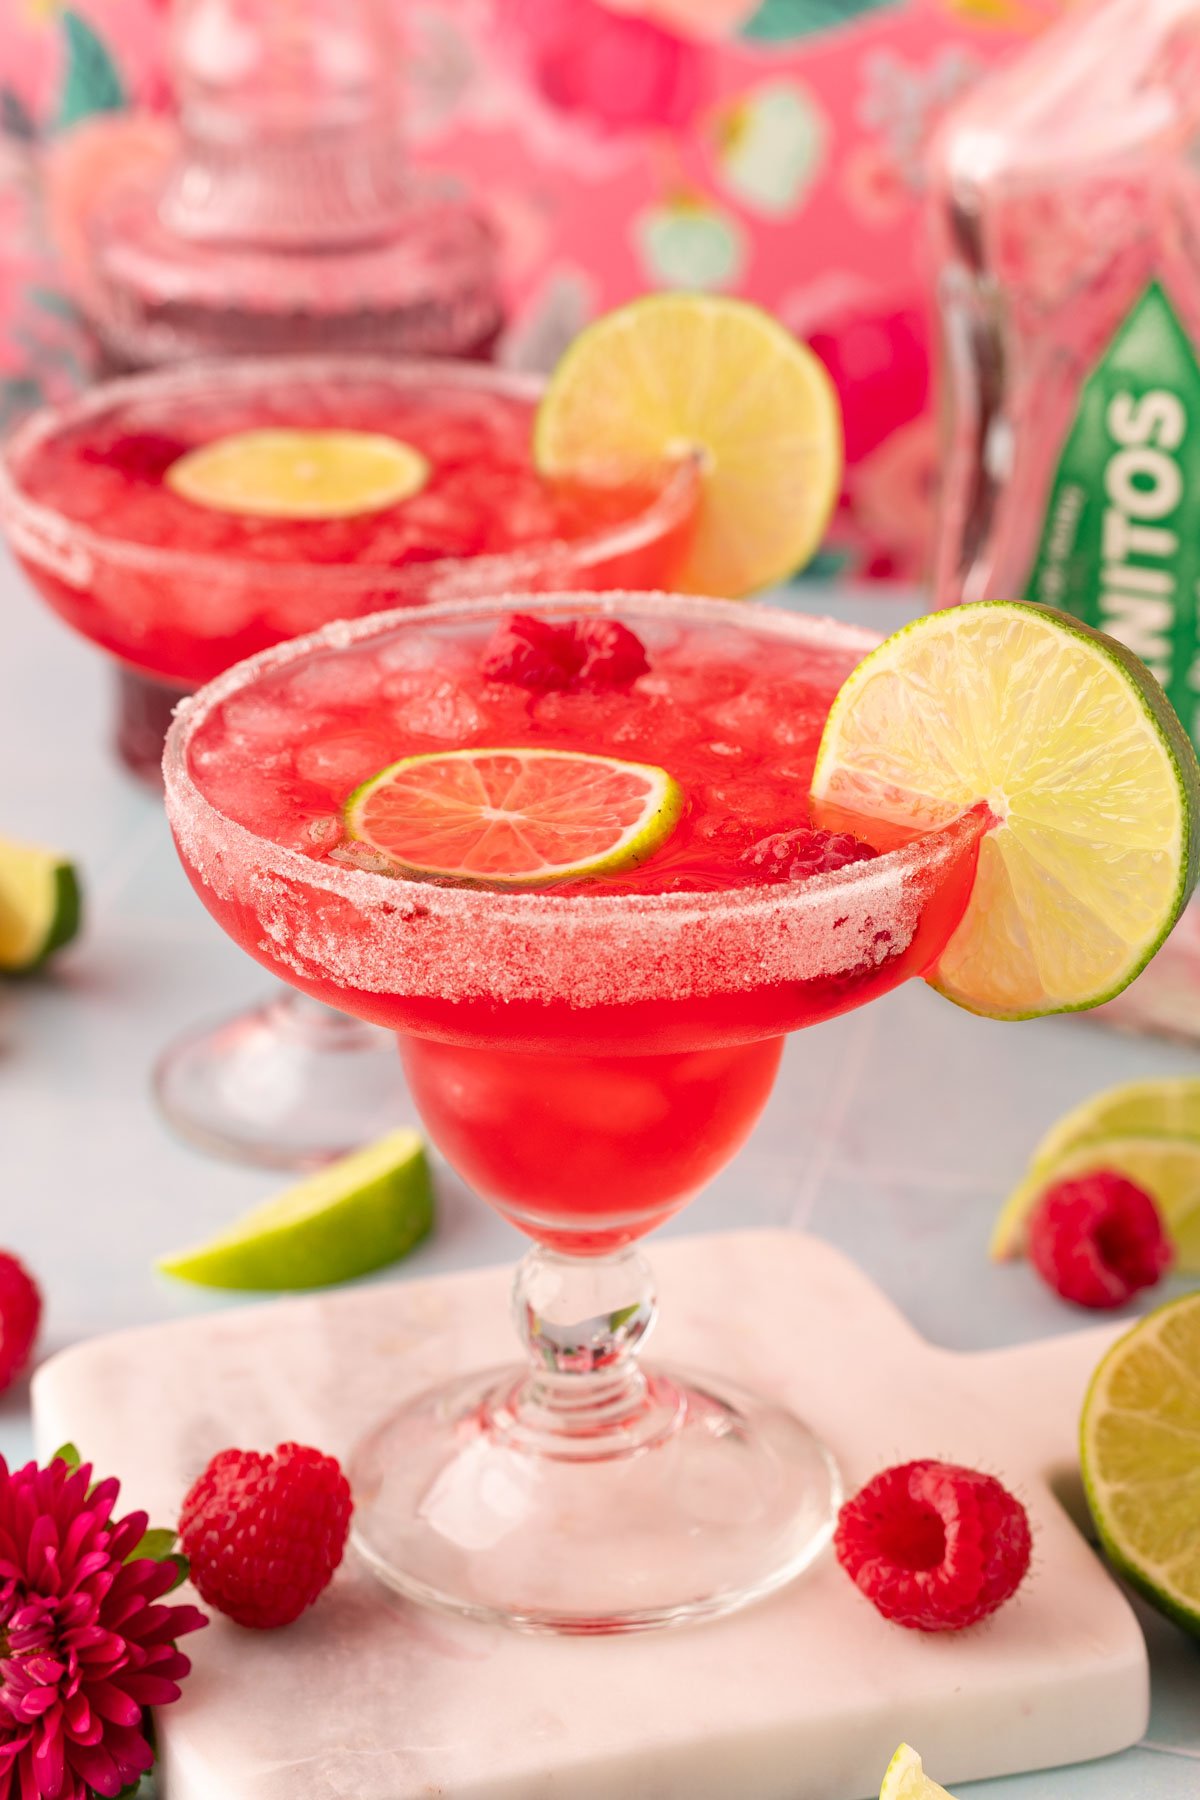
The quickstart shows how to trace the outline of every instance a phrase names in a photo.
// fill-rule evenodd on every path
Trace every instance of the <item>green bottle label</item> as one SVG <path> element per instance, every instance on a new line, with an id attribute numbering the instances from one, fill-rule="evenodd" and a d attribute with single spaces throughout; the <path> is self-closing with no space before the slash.
<path id="1" fill-rule="evenodd" d="M 1120 640 L 1144 660 L 1165 689 L 1193 740 L 1200 744 L 1200 645 L 1196 631 L 1200 604 L 1200 367 L 1188 336 L 1159 283 L 1152 283 L 1119 329 L 1081 391 L 1078 410 L 1055 474 L 1037 557 L 1025 597 L 1062 609 Z"/>

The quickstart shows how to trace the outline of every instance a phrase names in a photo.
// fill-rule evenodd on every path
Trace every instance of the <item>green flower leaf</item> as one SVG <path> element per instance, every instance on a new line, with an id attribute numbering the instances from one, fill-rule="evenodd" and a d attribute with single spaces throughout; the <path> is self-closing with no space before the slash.
<path id="1" fill-rule="evenodd" d="M 126 1560 L 148 1559 L 162 1561 L 169 1559 L 174 1551 L 177 1535 L 175 1531 L 163 1528 L 149 1528 L 130 1553 Z"/>
<path id="2" fill-rule="evenodd" d="M 165 1559 L 175 1564 L 176 1568 L 176 1576 L 170 1588 L 165 1591 L 170 1594 L 175 1591 L 190 1577 L 190 1565 L 187 1557 L 179 1553 L 174 1553 Z"/>
<path id="3" fill-rule="evenodd" d="M 124 87 L 112 57 L 94 28 L 80 14 L 68 9 L 61 13 L 61 24 L 65 37 L 65 74 L 57 121 L 59 128 L 65 128 L 98 113 L 121 110 L 126 104 Z"/>
<path id="4" fill-rule="evenodd" d="M 69 1469 L 74 1470 L 81 1465 L 82 1458 L 76 1446 L 72 1443 L 68 1442 L 55 1451 L 48 1461 L 52 1462 L 60 1461 L 66 1464 Z"/>
<path id="5" fill-rule="evenodd" d="M 852 22 L 858 16 L 898 4 L 898 0 L 764 0 L 758 9 L 741 28 L 739 36 L 747 39 L 777 43 L 785 43 L 818 34 Z"/>

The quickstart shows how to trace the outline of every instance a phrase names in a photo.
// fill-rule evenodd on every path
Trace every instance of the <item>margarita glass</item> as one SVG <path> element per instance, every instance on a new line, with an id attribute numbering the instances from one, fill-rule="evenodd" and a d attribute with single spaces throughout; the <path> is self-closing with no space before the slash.
<path id="1" fill-rule="evenodd" d="M 305 992 L 397 1032 L 413 1094 L 434 1140 L 457 1170 L 536 1243 L 517 1271 L 514 1306 L 528 1364 L 462 1379 L 417 1399 L 383 1422 L 353 1458 L 358 1546 L 383 1580 L 418 1599 L 528 1627 L 590 1632 L 672 1623 L 733 1608 L 791 1579 L 827 1542 L 839 1500 L 839 1478 L 825 1448 L 780 1406 L 707 1377 L 639 1366 L 638 1347 L 654 1320 L 653 1282 L 636 1240 L 685 1204 L 746 1140 L 772 1088 L 785 1034 L 852 1008 L 927 970 L 943 951 L 969 899 L 983 821 L 973 814 L 921 839 L 874 839 L 875 855 L 807 880 L 778 879 L 762 842 L 807 823 L 811 768 L 831 700 L 874 636 L 767 608 L 661 595 L 566 596 L 470 603 L 337 625 L 233 669 L 181 708 L 167 743 L 167 812 L 187 871 L 204 904 L 240 946 Z M 634 760 L 669 771 L 687 803 L 672 832 L 645 858 L 528 893 L 475 882 L 407 878 L 345 827 L 345 800 L 396 759 L 503 746 Z M 527 605 L 546 621 L 619 620 L 638 634 L 650 666 L 635 682 L 603 691 L 539 692 L 489 675 L 484 648 L 501 619 Z"/>
<path id="2" fill-rule="evenodd" d="M 350 357 L 219 363 L 130 377 L 31 418 L 12 437 L 0 461 L 0 521 L 35 588 L 66 621 L 119 660 L 121 690 L 118 744 L 126 764 L 157 781 L 169 714 L 183 693 L 257 650 L 336 618 L 518 586 L 525 589 L 668 584 L 686 547 L 696 499 L 695 472 L 686 464 L 647 482 L 584 487 L 546 484 L 533 469 L 529 440 L 541 383 L 469 363 L 392 364 Z M 166 1054 L 155 1076 L 160 1102 L 176 1128 L 211 1149 L 281 1167 L 310 1167 L 370 1139 L 390 1120 L 397 1080 L 393 1056 L 371 1033 L 290 997 L 183 1040 Z M 165 477 L 182 456 L 233 434 L 266 428 L 357 431 L 410 445 L 428 464 L 424 485 L 404 500 L 338 518 L 260 516 L 196 504 L 173 490 Z"/>

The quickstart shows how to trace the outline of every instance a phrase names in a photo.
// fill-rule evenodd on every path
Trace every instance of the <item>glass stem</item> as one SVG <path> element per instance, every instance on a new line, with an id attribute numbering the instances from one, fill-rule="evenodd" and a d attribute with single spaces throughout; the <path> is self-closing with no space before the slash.
<path id="1" fill-rule="evenodd" d="M 386 1034 L 378 1029 L 282 983 L 264 1008 L 273 1028 L 283 1037 L 300 1040 L 313 1049 L 331 1051 L 382 1047 Z"/>
<path id="2" fill-rule="evenodd" d="M 517 1268 L 513 1291 L 513 1317 L 529 1358 L 529 1369 L 496 1398 L 490 1427 L 519 1448 L 573 1460 L 602 1459 L 639 1450 L 671 1433 L 681 1421 L 683 1401 L 673 1382 L 642 1370 L 638 1352 L 657 1315 L 652 1269 L 640 1250 L 631 1246 L 604 1257 L 574 1257 L 539 1246 L 529 1251 Z"/>

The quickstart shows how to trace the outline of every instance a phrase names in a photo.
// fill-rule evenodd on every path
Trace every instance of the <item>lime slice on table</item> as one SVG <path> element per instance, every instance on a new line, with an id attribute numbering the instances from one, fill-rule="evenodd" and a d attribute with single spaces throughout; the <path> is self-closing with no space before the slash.
<path id="1" fill-rule="evenodd" d="M 1116 642 L 1048 608 L 1016 602 L 977 602 L 919 619 L 873 650 L 852 673 L 833 702 L 818 755 L 812 789 L 817 802 L 925 831 L 941 826 L 983 800 L 997 821 L 981 842 L 977 877 L 963 918 L 929 980 L 950 999 L 974 1012 L 1008 1020 L 1092 1007 L 1122 990 L 1149 960 L 1175 922 L 1197 879 L 1200 772 L 1193 749 L 1164 694 L 1142 662 Z"/>
<path id="2" fill-rule="evenodd" d="M 192 450 L 176 460 L 166 471 L 165 482 L 178 495 L 200 506 L 244 515 L 317 520 L 347 517 L 384 509 L 412 496 L 424 486 L 429 472 L 426 459 L 410 445 L 382 434 L 350 430 L 269 428 L 228 435 Z"/>
<path id="3" fill-rule="evenodd" d="M 1191 1633 L 1200 1636 L 1200 1294 L 1191 1294 L 1157 1309 L 1116 1342 L 1099 1365 L 1085 1399 L 1081 1427 L 1081 1460 L 1087 1498 L 1103 1545 L 1114 1566 L 1155 1605 Z"/>
<path id="4" fill-rule="evenodd" d="M 683 456 L 696 455 L 700 470 L 700 502 L 688 557 L 674 584 L 680 591 L 737 597 L 783 579 L 808 561 L 820 543 L 841 486 L 842 418 L 835 389 L 821 361 L 773 318 L 747 302 L 683 293 L 647 296 L 609 313 L 581 332 L 558 364 L 539 409 L 534 432 L 535 465 L 546 478 L 611 481 L 615 473 L 634 474 Z"/>
<path id="5" fill-rule="evenodd" d="M 907 1744 L 901 1744 L 891 1759 L 880 1789 L 880 1800 L 953 1800 L 946 1790 L 924 1774 L 920 1755 Z"/>
<path id="6" fill-rule="evenodd" d="M 1175 1077 L 1171 1078 L 1149 1078 L 1116 1086 L 1091 1096 L 1067 1113 L 1048 1131 L 1034 1151 L 1030 1169 L 1054 1166 L 1066 1151 L 1078 1145 L 1114 1137 L 1162 1136 L 1184 1138 L 1200 1143 L 1200 1077 Z"/>
<path id="7" fill-rule="evenodd" d="M 332 1285 L 378 1269 L 404 1256 L 432 1228 L 433 1197 L 423 1142 L 416 1132 L 404 1128 L 324 1168 L 251 1211 L 208 1243 L 160 1258 L 157 1266 L 165 1273 L 200 1285 L 238 1290 L 295 1291 Z"/>
<path id="8" fill-rule="evenodd" d="M 57 851 L 0 839 L 0 972 L 23 973 L 34 970 L 77 935 L 81 919 L 81 890 L 75 866 Z"/>
<path id="9" fill-rule="evenodd" d="M 514 886 L 608 873 L 636 866 L 656 851 L 675 827 L 684 805 L 681 790 L 664 769 L 597 755 L 517 748 L 468 750 L 412 756 L 389 766 L 354 792 L 345 806 L 348 832 L 410 873 Z"/>
<path id="10" fill-rule="evenodd" d="M 1116 1135 L 1066 1147 L 1053 1161 L 1038 1164 L 1008 1198 L 994 1226 L 988 1253 L 998 1261 L 1016 1257 L 1025 1252 L 1029 1217 L 1051 1185 L 1104 1170 L 1116 1170 L 1152 1196 L 1176 1249 L 1179 1268 L 1200 1273 L 1200 1140 L 1148 1135 Z"/>

